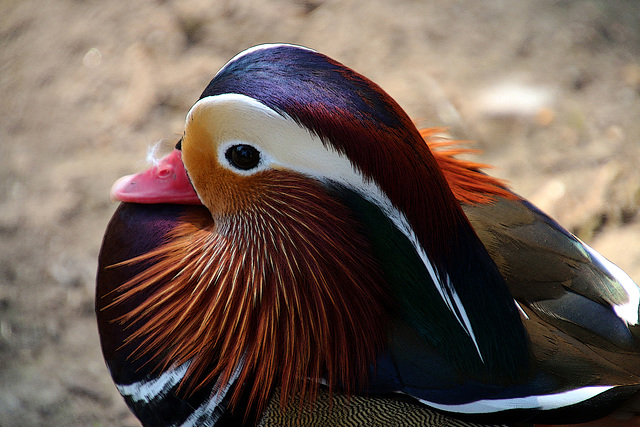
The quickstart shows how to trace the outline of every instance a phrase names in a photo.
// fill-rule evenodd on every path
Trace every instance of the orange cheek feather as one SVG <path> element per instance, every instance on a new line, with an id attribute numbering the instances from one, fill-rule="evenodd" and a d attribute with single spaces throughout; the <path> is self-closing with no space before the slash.
<path id="1" fill-rule="evenodd" d="M 222 166 L 217 159 L 217 148 L 214 143 L 214 136 L 206 129 L 192 121 L 187 128 L 182 144 L 182 158 L 194 187 L 203 203 L 209 210 L 214 218 L 227 215 L 232 215 L 247 208 L 251 202 L 257 196 L 257 192 L 255 183 L 256 179 L 252 176 L 241 176 Z"/>

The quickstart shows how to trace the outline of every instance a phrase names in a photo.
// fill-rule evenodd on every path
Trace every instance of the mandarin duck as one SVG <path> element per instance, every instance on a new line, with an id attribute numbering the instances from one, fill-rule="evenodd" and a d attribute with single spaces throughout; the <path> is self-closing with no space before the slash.
<path id="1" fill-rule="evenodd" d="M 436 137 L 437 129 L 418 130 L 400 106 L 375 83 L 331 58 L 305 47 L 278 44 L 257 46 L 240 53 L 222 67 L 187 114 L 184 133 L 175 150 L 146 172 L 121 178 L 112 189 L 112 199 L 122 201 L 107 228 L 99 259 L 96 308 L 103 355 L 118 390 L 143 425 L 444 425 L 527 422 L 546 423 L 583 422 L 607 415 L 640 390 L 639 288 L 629 276 L 501 182 L 481 171 L 483 165 L 455 158 L 459 151 Z"/>

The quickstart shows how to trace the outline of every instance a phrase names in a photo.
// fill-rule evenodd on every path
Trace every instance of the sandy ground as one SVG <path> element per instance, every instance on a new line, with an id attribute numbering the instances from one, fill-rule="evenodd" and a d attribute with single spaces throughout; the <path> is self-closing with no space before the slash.
<path id="1" fill-rule="evenodd" d="M 87 0 L 23 1 L 0 0 L 0 351 L 0 426 L 77 426 L 136 425 L 111 383 L 100 354 L 93 312 L 94 277 L 101 236 L 115 207 L 108 199 L 110 184 L 123 174 L 142 169 L 147 145 L 165 137 L 171 144 L 182 131 L 184 116 L 218 68 L 237 52 L 258 43 L 284 41 L 310 46 L 343 62 L 370 77 L 393 95 L 423 126 L 448 125 L 458 137 L 475 139 L 485 152 L 480 159 L 496 166 L 492 173 L 509 180 L 513 186 L 640 281 L 640 8 L 636 2 L 539 0 L 519 1 L 381 1 L 297 0 L 189 2 L 140 0 L 133 2 Z"/>

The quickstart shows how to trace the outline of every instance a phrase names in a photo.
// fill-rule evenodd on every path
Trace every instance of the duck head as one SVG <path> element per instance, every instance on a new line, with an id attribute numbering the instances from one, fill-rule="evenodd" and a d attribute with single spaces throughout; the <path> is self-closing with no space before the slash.
<path id="1" fill-rule="evenodd" d="M 499 272 L 473 230 L 424 140 L 405 112 L 376 84 L 325 55 L 293 45 L 264 45 L 247 50 L 229 61 L 217 74 L 187 115 L 184 135 L 180 144 L 182 161 L 199 199 L 210 212 L 210 218 L 186 217 L 162 247 L 128 262 L 154 261 L 151 266 L 122 286 L 114 304 L 152 292 L 119 321 L 136 325 L 129 340 L 139 342 L 135 353 L 149 355 L 163 368 L 188 364 L 187 386 L 192 390 L 213 381 L 219 389 L 236 383 L 235 399 L 248 391 L 252 404 L 263 405 L 274 386 L 280 385 L 285 399 L 293 393 L 314 395 L 320 383 L 351 393 L 365 384 L 378 356 L 386 350 L 390 332 L 398 322 L 413 328 L 419 340 L 456 367 L 461 377 L 493 382 L 516 382 L 527 376 L 530 366 L 529 344 L 516 307 Z"/>

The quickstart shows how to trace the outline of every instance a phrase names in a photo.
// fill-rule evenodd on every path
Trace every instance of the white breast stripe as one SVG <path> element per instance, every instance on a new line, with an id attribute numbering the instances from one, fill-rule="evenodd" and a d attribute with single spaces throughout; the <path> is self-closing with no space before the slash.
<path id="1" fill-rule="evenodd" d="M 128 397 L 137 402 L 150 402 L 163 397 L 176 385 L 181 381 L 185 374 L 190 362 L 187 362 L 174 369 L 165 372 L 157 378 L 152 380 L 142 380 L 131 384 L 125 385 L 116 384 L 117 389 L 123 397 Z"/>
<path id="2" fill-rule="evenodd" d="M 488 399 L 457 405 L 449 405 L 436 403 L 421 399 L 418 399 L 421 403 L 440 410 L 451 412 L 470 414 L 482 414 L 499 412 L 504 410 L 523 409 L 551 410 L 569 406 L 585 401 L 613 388 L 613 386 L 590 386 L 554 394 L 531 396 L 507 399 Z"/>
<path id="3" fill-rule="evenodd" d="M 243 365 L 243 359 L 234 371 L 228 383 L 224 385 L 220 384 L 220 379 L 215 385 L 208 400 L 202 403 L 185 421 L 180 427 L 206 427 L 213 426 L 222 414 L 222 411 L 215 412 L 215 410 L 220 404 L 228 392 L 229 389 L 238 377 Z"/>

